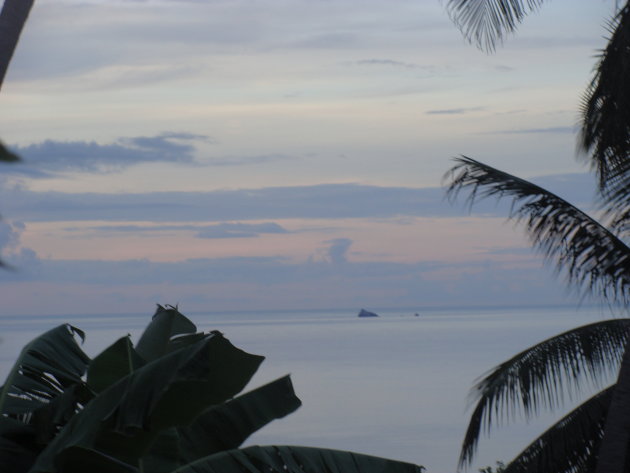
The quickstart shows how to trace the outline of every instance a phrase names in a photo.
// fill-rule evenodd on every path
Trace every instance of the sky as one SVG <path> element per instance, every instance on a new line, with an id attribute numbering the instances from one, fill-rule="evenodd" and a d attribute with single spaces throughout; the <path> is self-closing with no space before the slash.
<path id="1" fill-rule="evenodd" d="M 466 43 L 439 0 L 106 0 L 38 0 L 34 5 L 0 93 L 0 138 L 24 159 L 22 164 L 3 165 L 0 180 L 0 245 L 3 259 L 15 268 L 0 273 L 2 315 L 153 312 L 154 303 L 177 304 L 185 311 L 466 306 L 576 304 L 579 299 L 530 248 L 522 229 L 505 220 L 510 207 L 489 202 L 469 209 L 462 198 L 452 204 L 444 199 L 443 176 L 458 155 L 465 154 L 519 176 L 529 178 L 587 209 L 594 200 L 594 181 L 584 160 L 576 159 L 576 129 L 582 92 L 590 79 L 597 52 L 605 43 L 605 24 L 615 6 L 613 1 L 557 0 L 545 4 L 491 55 Z"/>

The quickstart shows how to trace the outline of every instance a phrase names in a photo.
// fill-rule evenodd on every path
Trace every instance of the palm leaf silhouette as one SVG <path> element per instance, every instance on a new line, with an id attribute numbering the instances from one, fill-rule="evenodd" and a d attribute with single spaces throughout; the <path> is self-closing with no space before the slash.
<path id="1" fill-rule="evenodd" d="M 607 46 L 602 52 L 598 63 L 595 68 L 593 78 L 587 89 L 582 102 L 582 126 L 579 145 L 582 150 L 591 153 L 591 165 L 598 175 L 600 190 L 602 194 L 602 205 L 611 221 L 611 229 L 627 232 L 630 218 L 630 196 L 627 191 L 630 184 L 630 163 L 628 159 L 630 155 L 630 90 L 627 85 L 627 79 L 630 75 L 630 4 L 626 4 L 608 24 L 610 35 Z"/>
<path id="2" fill-rule="evenodd" d="M 592 397 L 573 410 L 541 435 L 510 462 L 506 467 L 503 473 L 534 473 L 544 471 L 552 471 L 558 473 L 592 473 L 595 469 L 597 456 L 603 433 L 603 429 L 614 386 L 611 386 Z"/>
<path id="3" fill-rule="evenodd" d="M 526 15 L 538 9 L 545 0 L 449 0 L 447 8 L 452 20 L 456 24 L 468 41 L 474 43 L 480 48 L 486 51 L 493 51 L 497 43 L 501 43 L 507 34 L 514 32 Z"/>
<path id="4" fill-rule="evenodd" d="M 520 405 L 526 418 L 532 416 L 542 407 L 555 408 L 562 400 L 566 392 L 578 391 L 586 383 L 599 384 L 606 373 L 614 374 L 619 365 L 626 342 L 630 319 L 613 319 L 582 326 L 552 337 L 521 352 L 496 367 L 473 387 L 471 395 L 477 402 L 464 439 L 460 456 L 460 467 L 468 464 L 472 459 L 482 431 L 488 431 L 495 420 L 500 420 L 513 416 Z"/>
<path id="5" fill-rule="evenodd" d="M 444 176 L 450 180 L 446 194 L 453 200 L 464 188 L 470 191 L 468 201 L 471 205 L 480 198 L 491 197 L 512 197 L 511 217 L 523 223 L 534 246 L 541 251 L 548 261 L 554 262 L 558 272 L 566 275 L 569 284 L 588 292 L 598 293 L 610 302 L 628 302 L 630 283 L 630 250 L 619 238 L 590 216 L 558 196 L 532 183 L 479 162 L 466 156 L 456 159 L 457 164 Z"/>

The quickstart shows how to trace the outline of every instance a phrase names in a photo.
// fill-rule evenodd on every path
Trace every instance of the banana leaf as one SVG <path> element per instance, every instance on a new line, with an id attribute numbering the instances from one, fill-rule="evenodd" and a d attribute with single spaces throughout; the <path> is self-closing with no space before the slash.
<path id="1" fill-rule="evenodd" d="M 138 468 L 118 460 L 95 450 L 74 446 L 67 449 L 55 458 L 55 463 L 58 470 L 64 473 L 83 473 L 87 472 L 104 473 L 135 473 L 139 471 Z"/>
<path id="2" fill-rule="evenodd" d="M 175 308 L 168 306 L 168 308 L 158 305 L 157 311 L 141 336 L 136 345 L 135 350 L 144 360 L 151 361 L 156 359 L 169 351 L 168 346 L 172 338 L 178 335 L 189 334 L 194 334 L 197 330 L 195 325 Z"/>
<path id="3" fill-rule="evenodd" d="M 281 418 L 293 412 L 301 406 L 301 402 L 296 396 L 289 376 L 285 376 L 223 404 L 212 407 L 201 414 L 189 425 L 162 432 L 151 448 L 150 453 L 143 459 L 145 470 L 155 473 L 165 473 L 185 464 L 218 452 L 237 448 L 252 434 L 273 420 Z"/>
<path id="4" fill-rule="evenodd" d="M 179 429 L 182 445 L 182 452 L 185 460 L 189 462 L 214 453 L 239 447 L 249 436 L 273 420 L 284 417 L 298 409 L 301 405 L 301 401 L 296 396 L 289 376 L 285 376 L 228 402 L 211 408 L 198 417 L 190 425 Z"/>
<path id="5" fill-rule="evenodd" d="M 172 427 L 161 431 L 153 442 L 149 452 L 140 461 L 142 471 L 154 473 L 169 473 L 186 463 L 182 460 L 180 439 L 180 435 L 177 427 Z"/>
<path id="6" fill-rule="evenodd" d="M 134 349 L 128 336 L 121 338 L 94 358 L 90 364 L 87 374 L 87 384 L 96 392 L 100 392 L 144 365 L 145 363 Z"/>
<path id="7" fill-rule="evenodd" d="M 6 417 L 0 416 L 0 463 L 3 473 L 26 473 L 37 457 L 43 446 L 37 444 L 37 432 L 34 427 L 13 419 Z"/>
<path id="8" fill-rule="evenodd" d="M 173 473 L 378 473 L 421 473 L 424 467 L 418 465 L 350 452 L 329 449 L 289 446 L 254 446 L 243 449 L 233 450 L 209 456 L 173 471 Z"/>
<path id="9" fill-rule="evenodd" d="M 231 398 L 243 389 L 264 358 L 246 353 L 235 347 L 222 336 L 211 334 L 199 342 L 171 353 L 149 363 L 107 388 L 91 401 L 68 424 L 40 455 L 30 473 L 59 471 L 54 461 L 57 455 L 63 454 L 66 462 L 72 462 L 72 447 L 80 447 L 82 454 L 91 449 L 136 467 L 139 458 L 145 454 L 153 441 L 161 430 L 190 423 L 198 414 L 211 406 Z"/>
<path id="10" fill-rule="evenodd" d="M 33 340 L 24 347 L 0 391 L 0 413 L 28 422 L 34 411 L 52 400 L 73 385 L 82 383 L 82 378 L 87 368 L 90 359 L 81 349 L 76 340 L 75 335 L 84 340 L 84 332 L 70 325 L 64 324 L 48 331 Z"/>
<path id="11" fill-rule="evenodd" d="M 42 445 L 47 445 L 84 405 L 92 399 L 95 394 L 83 383 L 77 383 L 47 403 L 43 405 L 34 411 L 30 422 L 36 430 L 37 434 L 37 442 Z"/>

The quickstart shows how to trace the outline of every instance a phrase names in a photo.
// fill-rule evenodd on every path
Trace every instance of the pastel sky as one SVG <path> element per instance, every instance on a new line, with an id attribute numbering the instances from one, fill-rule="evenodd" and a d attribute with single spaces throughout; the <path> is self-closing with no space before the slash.
<path id="1" fill-rule="evenodd" d="M 0 295 L 4 314 L 150 312 L 156 303 L 179 303 L 184 311 L 347 307 L 354 308 L 574 303 L 576 299 L 530 249 L 521 231 L 505 221 L 509 207 L 488 202 L 469 211 L 461 200 L 454 205 L 444 201 L 442 178 L 456 156 L 463 153 L 517 175 L 534 179 L 580 205 L 591 205 L 594 185 L 586 164 L 575 159 L 575 133 L 581 96 L 591 74 L 595 52 L 605 44 L 605 24 L 614 6 L 612 1 L 554 0 L 528 19 L 517 34 L 490 56 L 467 44 L 438 0 L 37 0 L 0 93 L 0 137 L 25 160 L 22 164 L 2 166 L 0 241 L 4 260 L 16 269 L 0 273 Z"/>

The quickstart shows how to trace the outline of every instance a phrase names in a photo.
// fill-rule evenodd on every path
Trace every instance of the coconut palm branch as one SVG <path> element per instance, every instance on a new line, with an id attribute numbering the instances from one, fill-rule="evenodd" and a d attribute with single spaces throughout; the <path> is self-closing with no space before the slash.
<path id="1" fill-rule="evenodd" d="M 630 294 L 630 250 L 619 238 L 590 216 L 558 196 L 536 185 L 467 157 L 456 158 L 457 164 L 444 176 L 449 181 L 447 194 L 452 200 L 464 189 L 469 190 L 468 202 L 472 206 L 478 199 L 489 197 L 512 197 L 510 217 L 524 224 L 534 246 L 543 253 L 547 261 L 554 262 L 558 273 L 562 273 L 567 277 L 569 284 L 586 292 L 597 293 L 610 302 L 628 302 Z"/>
<path id="2" fill-rule="evenodd" d="M 480 48 L 486 51 L 493 51 L 497 43 L 501 43 L 508 34 L 514 32 L 525 16 L 538 9 L 545 0 L 448 0 L 447 9 L 451 18 L 461 31 L 468 41 L 475 44 Z"/>
<path id="3" fill-rule="evenodd" d="M 587 325 L 570 330 L 539 343 L 519 353 L 493 369 L 471 389 L 471 398 L 477 400 L 463 443 L 460 455 L 460 467 L 469 464 L 472 459 L 482 431 L 488 432 L 493 422 L 512 418 L 521 409 L 526 418 L 536 414 L 540 408 L 553 408 L 559 405 L 567 393 L 574 393 L 587 383 L 597 386 L 605 379 L 607 374 L 613 375 L 618 368 L 626 343 L 630 319 L 613 319 Z"/>
<path id="4" fill-rule="evenodd" d="M 599 447 L 603 435 L 604 425 L 613 390 L 613 385 L 598 393 L 576 408 L 552 426 L 520 453 L 506 466 L 504 473 L 532 473 L 544 471 L 552 471 L 558 473 L 592 473 L 595 469 Z"/>
<path id="5" fill-rule="evenodd" d="M 626 230 L 630 216 L 630 197 L 627 191 L 630 180 L 630 91 L 627 86 L 627 79 L 630 75 L 630 4 L 626 4 L 607 25 L 610 35 L 607 46 L 600 55 L 599 61 L 594 70 L 594 75 L 584 95 L 582 106 L 582 126 L 579 145 L 582 150 L 591 154 L 591 166 L 597 173 L 604 206 L 612 220 L 611 228 Z"/>
<path id="6" fill-rule="evenodd" d="M 35 0 L 5 0 L 0 15 L 0 88 L 2 84 L 23 28 L 33 4 Z"/>
<path id="7" fill-rule="evenodd" d="M 601 187 L 616 186 L 622 177 L 618 171 L 627 161 L 630 154 L 630 91 L 627 86 L 628 77 L 630 77 L 630 4 L 626 4 L 607 25 L 610 35 L 606 48 L 601 52 L 599 61 L 594 70 L 594 75 L 585 93 L 582 106 L 582 125 L 580 144 L 584 150 L 592 152 L 593 165 L 597 172 Z"/>

